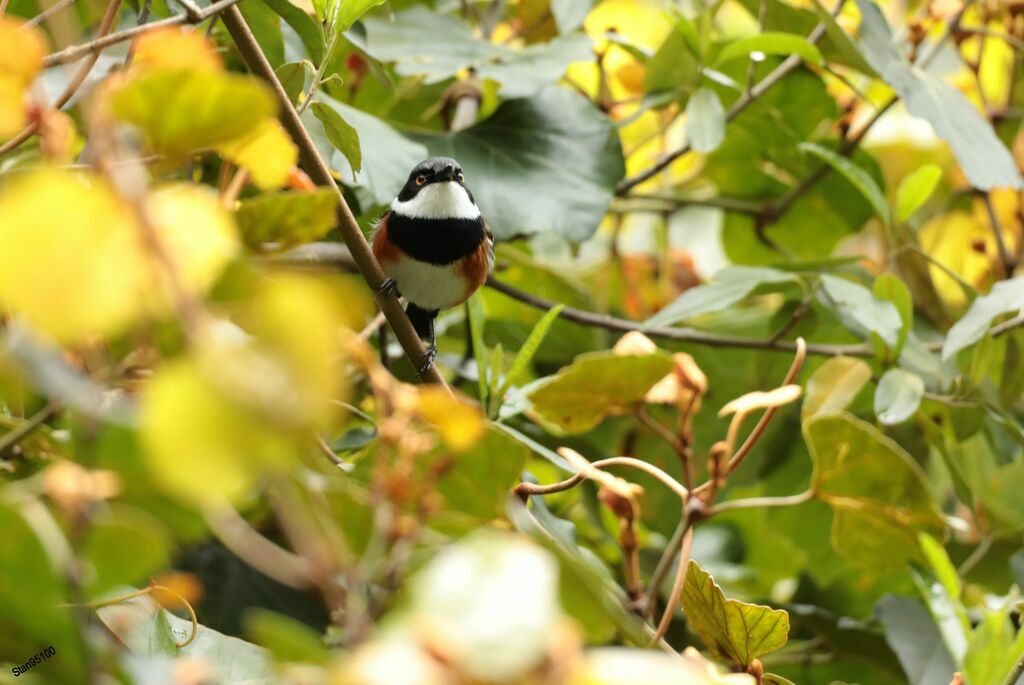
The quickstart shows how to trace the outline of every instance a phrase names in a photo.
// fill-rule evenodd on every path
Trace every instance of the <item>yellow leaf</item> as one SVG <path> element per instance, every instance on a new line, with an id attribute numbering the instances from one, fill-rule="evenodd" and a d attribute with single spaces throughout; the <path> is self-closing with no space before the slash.
<path id="1" fill-rule="evenodd" d="M 721 408 L 718 416 L 726 416 L 732 414 L 746 414 L 756 410 L 782 406 L 798 399 L 802 393 L 802 388 L 797 385 L 786 385 L 767 392 L 759 391 L 751 392 L 731 401 Z"/>
<path id="2" fill-rule="evenodd" d="M 478 406 L 453 395 L 443 388 L 426 386 L 418 389 L 417 413 L 437 428 L 441 438 L 450 449 L 458 452 L 470 449 L 483 437 L 486 427 L 482 413 Z"/>
<path id="3" fill-rule="evenodd" d="M 172 303 L 167 271 L 143 245 L 135 211 L 115 193 L 106 181 L 99 176 L 47 170 L 16 178 L 0 194 L 0 293 L 0 302 L 41 331 L 64 343 L 82 342 L 92 336 L 115 335 L 143 316 L 167 313 Z M 144 200 L 148 217 L 179 274 L 182 286 L 195 295 L 209 286 L 237 249 L 233 223 L 212 192 L 184 184 L 159 189 Z"/>
<path id="4" fill-rule="evenodd" d="M 145 32 L 134 41 L 132 65 L 136 67 L 163 67 L 192 68 L 204 70 L 223 71 L 223 63 L 220 55 L 216 52 L 212 43 L 203 36 L 202 32 L 184 29 L 180 27 L 167 27 Z"/>
<path id="5" fill-rule="evenodd" d="M 298 150 L 276 119 L 268 118 L 248 135 L 219 144 L 215 148 L 222 156 L 236 164 L 247 169 L 255 184 L 263 190 L 280 188 L 287 183 L 291 171 L 297 162 Z"/>
<path id="6" fill-rule="evenodd" d="M 0 138 L 7 138 L 19 131 L 28 123 L 28 114 L 26 104 L 27 89 L 40 71 L 46 51 L 46 42 L 43 33 L 35 28 L 24 29 L 20 21 L 7 17 L 0 16 Z"/>
<path id="7" fill-rule="evenodd" d="M 23 28 L 22 21 L 8 17 L 0 17 L 0 74 L 23 86 L 29 85 L 42 68 L 47 49 L 44 34 L 37 28 Z"/>
<path id="8" fill-rule="evenodd" d="M 141 436 L 149 469 L 155 481 L 170 493 L 184 500 L 203 503 L 239 497 L 263 475 L 283 470 L 297 458 L 298 452 L 290 434 L 277 428 L 264 413 L 235 401 L 222 387 L 227 381 L 205 371 L 203 364 L 192 357 L 170 363 L 159 370 L 149 386 L 140 415 Z M 218 356 L 221 362 L 231 362 L 227 354 Z M 231 373 L 235 378 L 243 374 Z"/>

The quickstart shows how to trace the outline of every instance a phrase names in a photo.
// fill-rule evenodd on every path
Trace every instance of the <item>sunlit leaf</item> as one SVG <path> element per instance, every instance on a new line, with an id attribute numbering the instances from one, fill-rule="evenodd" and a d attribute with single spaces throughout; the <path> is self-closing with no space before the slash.
<path id="1" fill-rule="evenodd" d="M 823 64 L 823 58 L 818 48 L 802 36 L 784 33 L 769 32 L 730 42 L 720 51 L 716 59 L 716 64 L 722 64 L 735 59 L 748 56 L 752 53 L 757 52 L 763 55 L 785 55 L 796 54 L 804 61 L 814 64 Z"/>
<path id="2" fill-rule="evenodd" d="M 794 274 L 769 268 L 733 266 L 722 269 L 713 276 L 710 283 L 687 290 L 681 296 L 644 322 L 645 326 L 652 327 L 670 325 L 712 312 L 721 311 L 741 301 L 760 289 L 774 290 L 800 282 Z"/>
<path id="3" fill-rule="evenodd" d="M 719 669 L 689 648 L 683 658 L 654 650 L 643 650 L 620 647 L 604 647 L 587 651 L 580 673 L 571 681 L 571 685 L 754 685 L 754 677 L 746 674 L 720 675 Z"/>
<path id="4" fill-rule="evenodd" d="M 276 119 L 267 119 L 246 136 L 221 143 L 216 146 L 217 151 L 232 162 L 247 169 L 255 184 L 263 190 L 279 188 L 287 182 L 289 174 L 298 160 L 298 150 Z"/>
<path id="5" fill-rule="evenodd" d="M 542 418 L 568 432 L 577 433 L 591 429 L 607 416 L 625 412 L 642 402 L 647 390 L 672 370 L 672 358 L 666 353 L 637 356 L 618 356 L 608 352 L 596 352 L 580 355 L 572 363 L 534 388 L 528 395 L 534 409 Z"/>
<path id="6" fill-rule="evenodd" d="M 902 369 L 894 368 L 887 371 L 879 381 L 874 398 L 874 410 L 880 422 L 886 425 L 893 425 L 901 423 L 909 419 L 918 409 L 925 389 L 923 380 L 918 376 Z"/>
<path id="7" fill-rule="evenodd" d="M 461 452 L 472 448 L 486 432 L 486 427 L 480 407 L 462 398 L 456 397 L 445 389 L 437 387 L 426 387 L 418 390 L 418 413 L 426 420 L 437 428 L 442 439 L 451 449 Z"/>
<path id="8" fill-rule="evenodd" d="M 171 155 L 181 155 L 248 135 L 275 113 L 275 104 L 269 89 L 253 77 L 193 69 L 171 68 L 155 68 L 135 76 L 112 94 L 113 111 L 119 118 L 138 127 L 142 132 L 149 147 L 155 152 Z"/>
<path id="9" fill-rule="evenodd" d="M 760 605 L 750 604 L 727 598 L 714 579 L 695 562 L 690 560 L 682 596 L 683 608 L 691 627 L 701 638 L 709 652 L 718 659 L 745 667 L 761 656 L 775 651 L 787 644 L 789 629 L 789 617 L 787 612 Z"/>
<path id="10" fill-rule="evenodd" d="M 896 348 L 903 325 L 899 311 L 891 302 L 880 300 L 864 287 L 844 278 L 825 274 L 822 278 L 822 294 L 824 302 L 831 307 L 844 323 L 856 333 L 876 333 L 889 348 Z"/>
<path id="11" fill-rule="evenodd" d="M 770 391 L 755 391 L 744 395 L 727 403 L 719 411 L 719 416 L 725 416 L 733 414 L 744 414 L 761 409 L 773 408 L 786 405 L 795 401 L 802 395 L 802 388 L 798 385 L 792 384 L 779 387 Z"/>
<path id="12" fill-rule="evenodd" d="M 155 29 L 142 34 L 134 41 L 132 64 L 135 68 L 152 68 L 156 67 L 201 70 L 218 72 L 223 70 L 223 61 L 213 44 L 201 33 L 175 26 Z"/>
<path id="13" fill-rule="evenodd" d="M 338 111 L 320 102 L 314 102 L 311 107 L 313 113 L 323 125 L 326 136 L 333 146 L 346 157 L 353 172 L 359 172 L 362 167 L 361 148 L 357 130 L 342 118 Z"/>
<path id="14" fill-rule="evenodd" d="M 686 129 L 687 139 L 694 150 L 704 153 L 711 152 L 721 144 L 725 134 L 725 113 L 717 94 L 711 88 L 699 88 L 690 98 L 686 107 Z"/>
<path id="15" fill-rule="evenodd" d="M 942 169 L 936 164 L 926 164 L 916 170 L 901 181 L 897 191 L 896 212 L 898 221 L 907 221 L 930 198 L 942 177 Z"/>
<path id="16" fill-rule="evenodd" d="M 10 17 L 0 16 L 0 139 L 13 135 L 28 123 L 28 117 L 26 97 L 29 85 L 41 70 L 47 49 L 45 35 L 37 28 L 23 28 L 20 21 Z"/>
<path id="17" fill-rule="evenodd" d="M 975 299 L 966 313 L 949 331 L 943 344 L 942 353 L 943 359 L 949 359 L 962 350 L 974 344 L 985 335 L 995 317 L 1024 308 L 1024 276 L 996 283 L 988 294 Z"/>

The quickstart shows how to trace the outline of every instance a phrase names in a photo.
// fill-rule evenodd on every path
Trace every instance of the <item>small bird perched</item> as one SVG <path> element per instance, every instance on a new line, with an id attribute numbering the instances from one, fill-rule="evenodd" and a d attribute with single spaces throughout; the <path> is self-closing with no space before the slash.
<path id="1" fill-rule="evenodd" d="M 494 245 L 493 238 L 471 192 L 466 186 L 463 170 L 456 160 L 446 157 L 432 157 L 413 168 L 405 185 L 380 220 L 372 240 L 373 252 L 388 278 L 381 287 L 382 292 L 403 295 L 407 302 L 406 312 L 417 333 L 427 346 L 427 356 L 420 375 L 429 368 L 436 354 L 434 321 L 440 310 L 456 306 L 466 301 L 485 281 L 494 261 Z"/>

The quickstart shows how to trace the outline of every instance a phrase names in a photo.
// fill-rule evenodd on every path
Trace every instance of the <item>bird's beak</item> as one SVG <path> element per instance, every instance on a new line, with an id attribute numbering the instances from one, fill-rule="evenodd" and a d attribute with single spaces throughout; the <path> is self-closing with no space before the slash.
<path id="1" fill-rule="evenodd" d="M 456 178 L 456 171 L 454 166 L 448 165 L 445 170 L 446 176 L 446 180 L 450 181 L 454 181 Z"/>

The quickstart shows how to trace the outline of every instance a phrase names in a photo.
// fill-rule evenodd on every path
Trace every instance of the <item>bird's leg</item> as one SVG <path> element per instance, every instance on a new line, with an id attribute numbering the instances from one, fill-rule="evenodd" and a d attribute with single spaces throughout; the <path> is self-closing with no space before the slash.
<path id="1" fill-rule="evenodd" d="M 386 296 L 392 296 L 399 297 L 400 295 L 398 290 L 397 283 L 394 278 L 386 278 L 379 287 L 379 292 Z"/>
<path id="2" fill-rule="evenodd" d="M 429 342 L 426 346 L 423 365 L 422 364 L 417 373 L 420 376 L 424 375 L 432 366 L 437 354 L 436 339 L 434 328 L 434 319 L 430 317 L 428 326 L 429 328 Z"/>

